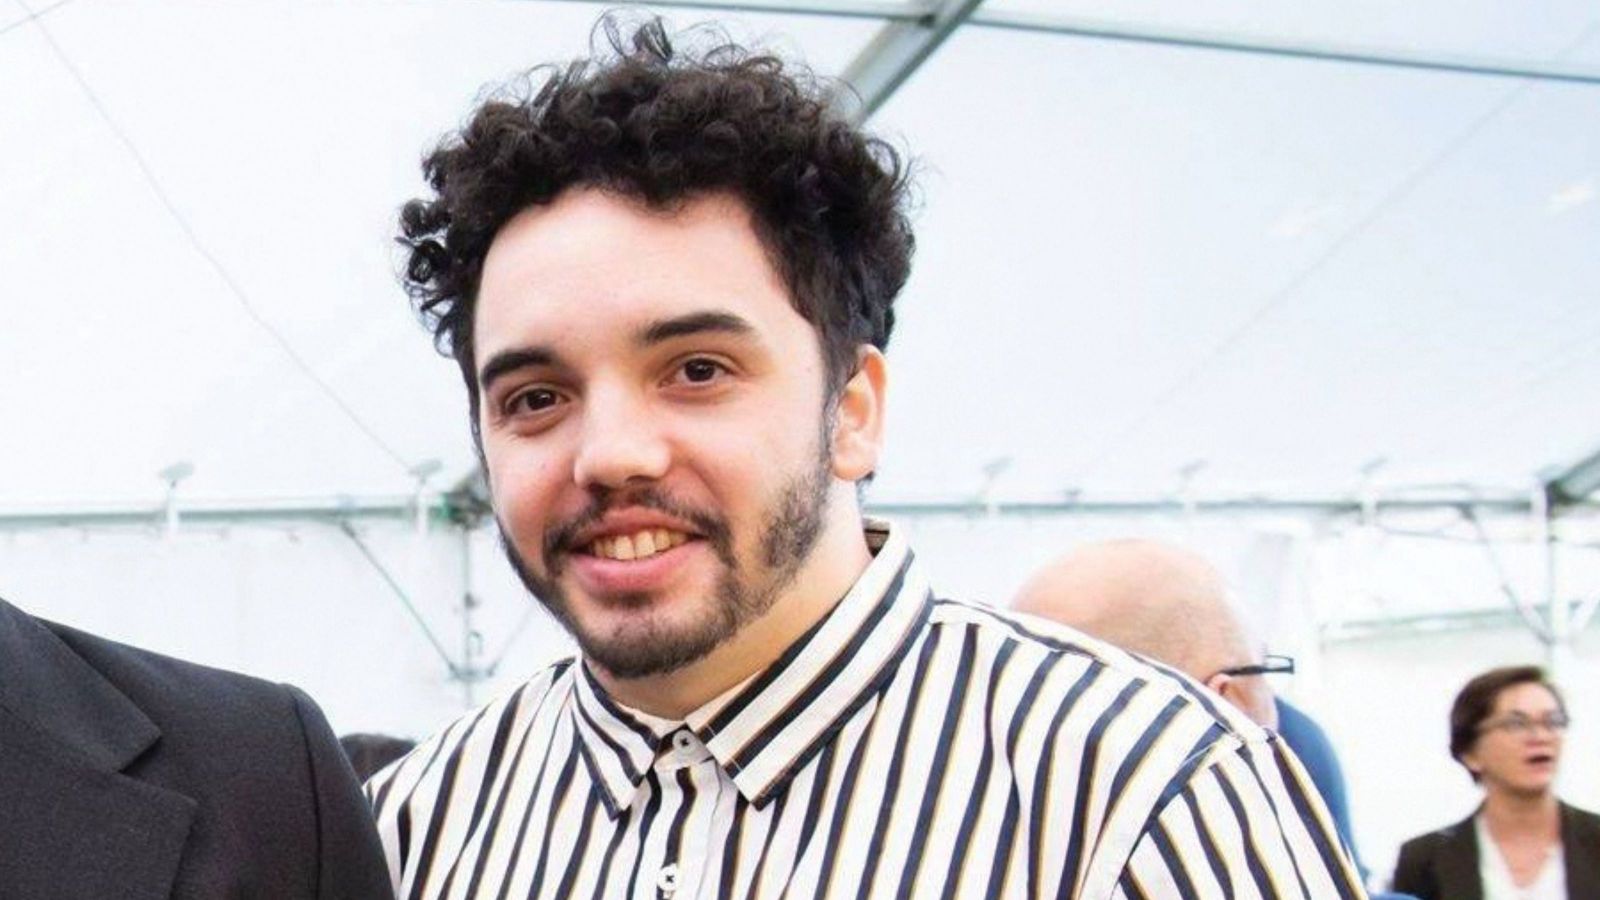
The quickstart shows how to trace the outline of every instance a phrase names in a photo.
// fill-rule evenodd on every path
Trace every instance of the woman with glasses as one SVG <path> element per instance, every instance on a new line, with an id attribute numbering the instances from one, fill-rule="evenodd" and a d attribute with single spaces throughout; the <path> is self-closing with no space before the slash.
<path id="1" fill-rule="evenodd" d="M 1600 897 L 1600 817 L 1559 802 L 1554 789 L 1568 718 L 1562 697 L 1537 666 L 1496 668 L 1471 679 L 1456 697 L 1450 716 L 1450 753 L 1484 790 L 1484 800 L 1476 812 L 1462 822 L 1406 841 L 1401 850 L 1392 888 L 1428 900 L 1592 900 Z"/>

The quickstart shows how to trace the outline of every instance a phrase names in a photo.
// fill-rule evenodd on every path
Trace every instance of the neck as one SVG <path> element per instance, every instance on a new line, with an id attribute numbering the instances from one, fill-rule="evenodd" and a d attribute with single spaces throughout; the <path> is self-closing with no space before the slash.
<path id="1" fill-rule="evenodd" d="M 699 660 L 667 674 L 623 680 L 594 665 L 590 669 L 611 697 L 628 706 L 665 719 L 679 720 L 772 665 L 797 639 L 834 609 L 873 559 L 862 531 L 859 510 L 855 503 L 840 503 L 837 497 L 830 504 L 829 521 L 810 556 L 770 609 Z"/>
<path id="2" fill-rule="evenodd" d="M 1554 839 L 1559 837 L 1559 803 L 1553 792 L 1523 793 L 1491 788 L 1487 793 L 1483 809 L 1483 816 L 1490 831 L 1498 840 L 1506 836 L 1525 836 L 1538 835 Z"/>

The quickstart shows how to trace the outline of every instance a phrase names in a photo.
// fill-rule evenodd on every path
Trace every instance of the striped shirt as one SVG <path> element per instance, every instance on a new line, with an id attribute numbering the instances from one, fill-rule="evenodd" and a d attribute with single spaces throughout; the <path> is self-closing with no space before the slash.
<path id="1" fill-rule="evenodd" d="M 1143 898 L 1364 897 L 1327 814 L 1297 761 L 1278 739 L 1190 681 L 1062 626 L 934 596 L 898 531 L 867 523 L 875 558 L 845 598 L 770 667 L 679 722 L 625 709 L 607 696 L 580 661 L 557 662 L 508 695 L 460 719 L 367 784 L 398 898 L 628 898 L 632 900 L 827 898 Z"/>

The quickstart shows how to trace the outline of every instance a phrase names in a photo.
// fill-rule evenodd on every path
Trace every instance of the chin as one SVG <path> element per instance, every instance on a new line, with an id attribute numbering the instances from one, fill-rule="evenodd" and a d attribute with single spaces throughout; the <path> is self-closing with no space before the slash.
<path id="1" fill-rule="evenodd" d="M 1531 780 L 1518 783 L 1512 783 L 1507 786 L 1512 793 L 1528 797 L 1542 796 L 1551 793 L 1554 787 L 1554 779 L 1542 779 L 1540 780 Z"/>

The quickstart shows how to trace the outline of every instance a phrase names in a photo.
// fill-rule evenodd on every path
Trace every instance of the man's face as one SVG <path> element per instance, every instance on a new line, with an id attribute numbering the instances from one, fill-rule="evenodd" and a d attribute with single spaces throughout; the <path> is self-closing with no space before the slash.
<path id="1" fill-rule="evenodd" d="M 835 479 L 821 350 L 814 330 L 793 308 L 742 203 L 720 195 L 698 199 L 665 214 L 598 190 L 573 189 L 549 206 L 525 211 L 500 230 L 485 261 L 475 318 L 482 444 L 494 505 L 509 558 L 528 587 L 572 631 L 589 659 L 621 679 L 665 673 L 701 658 L 771 608 L 803 568 L 823 528 Z"/>

